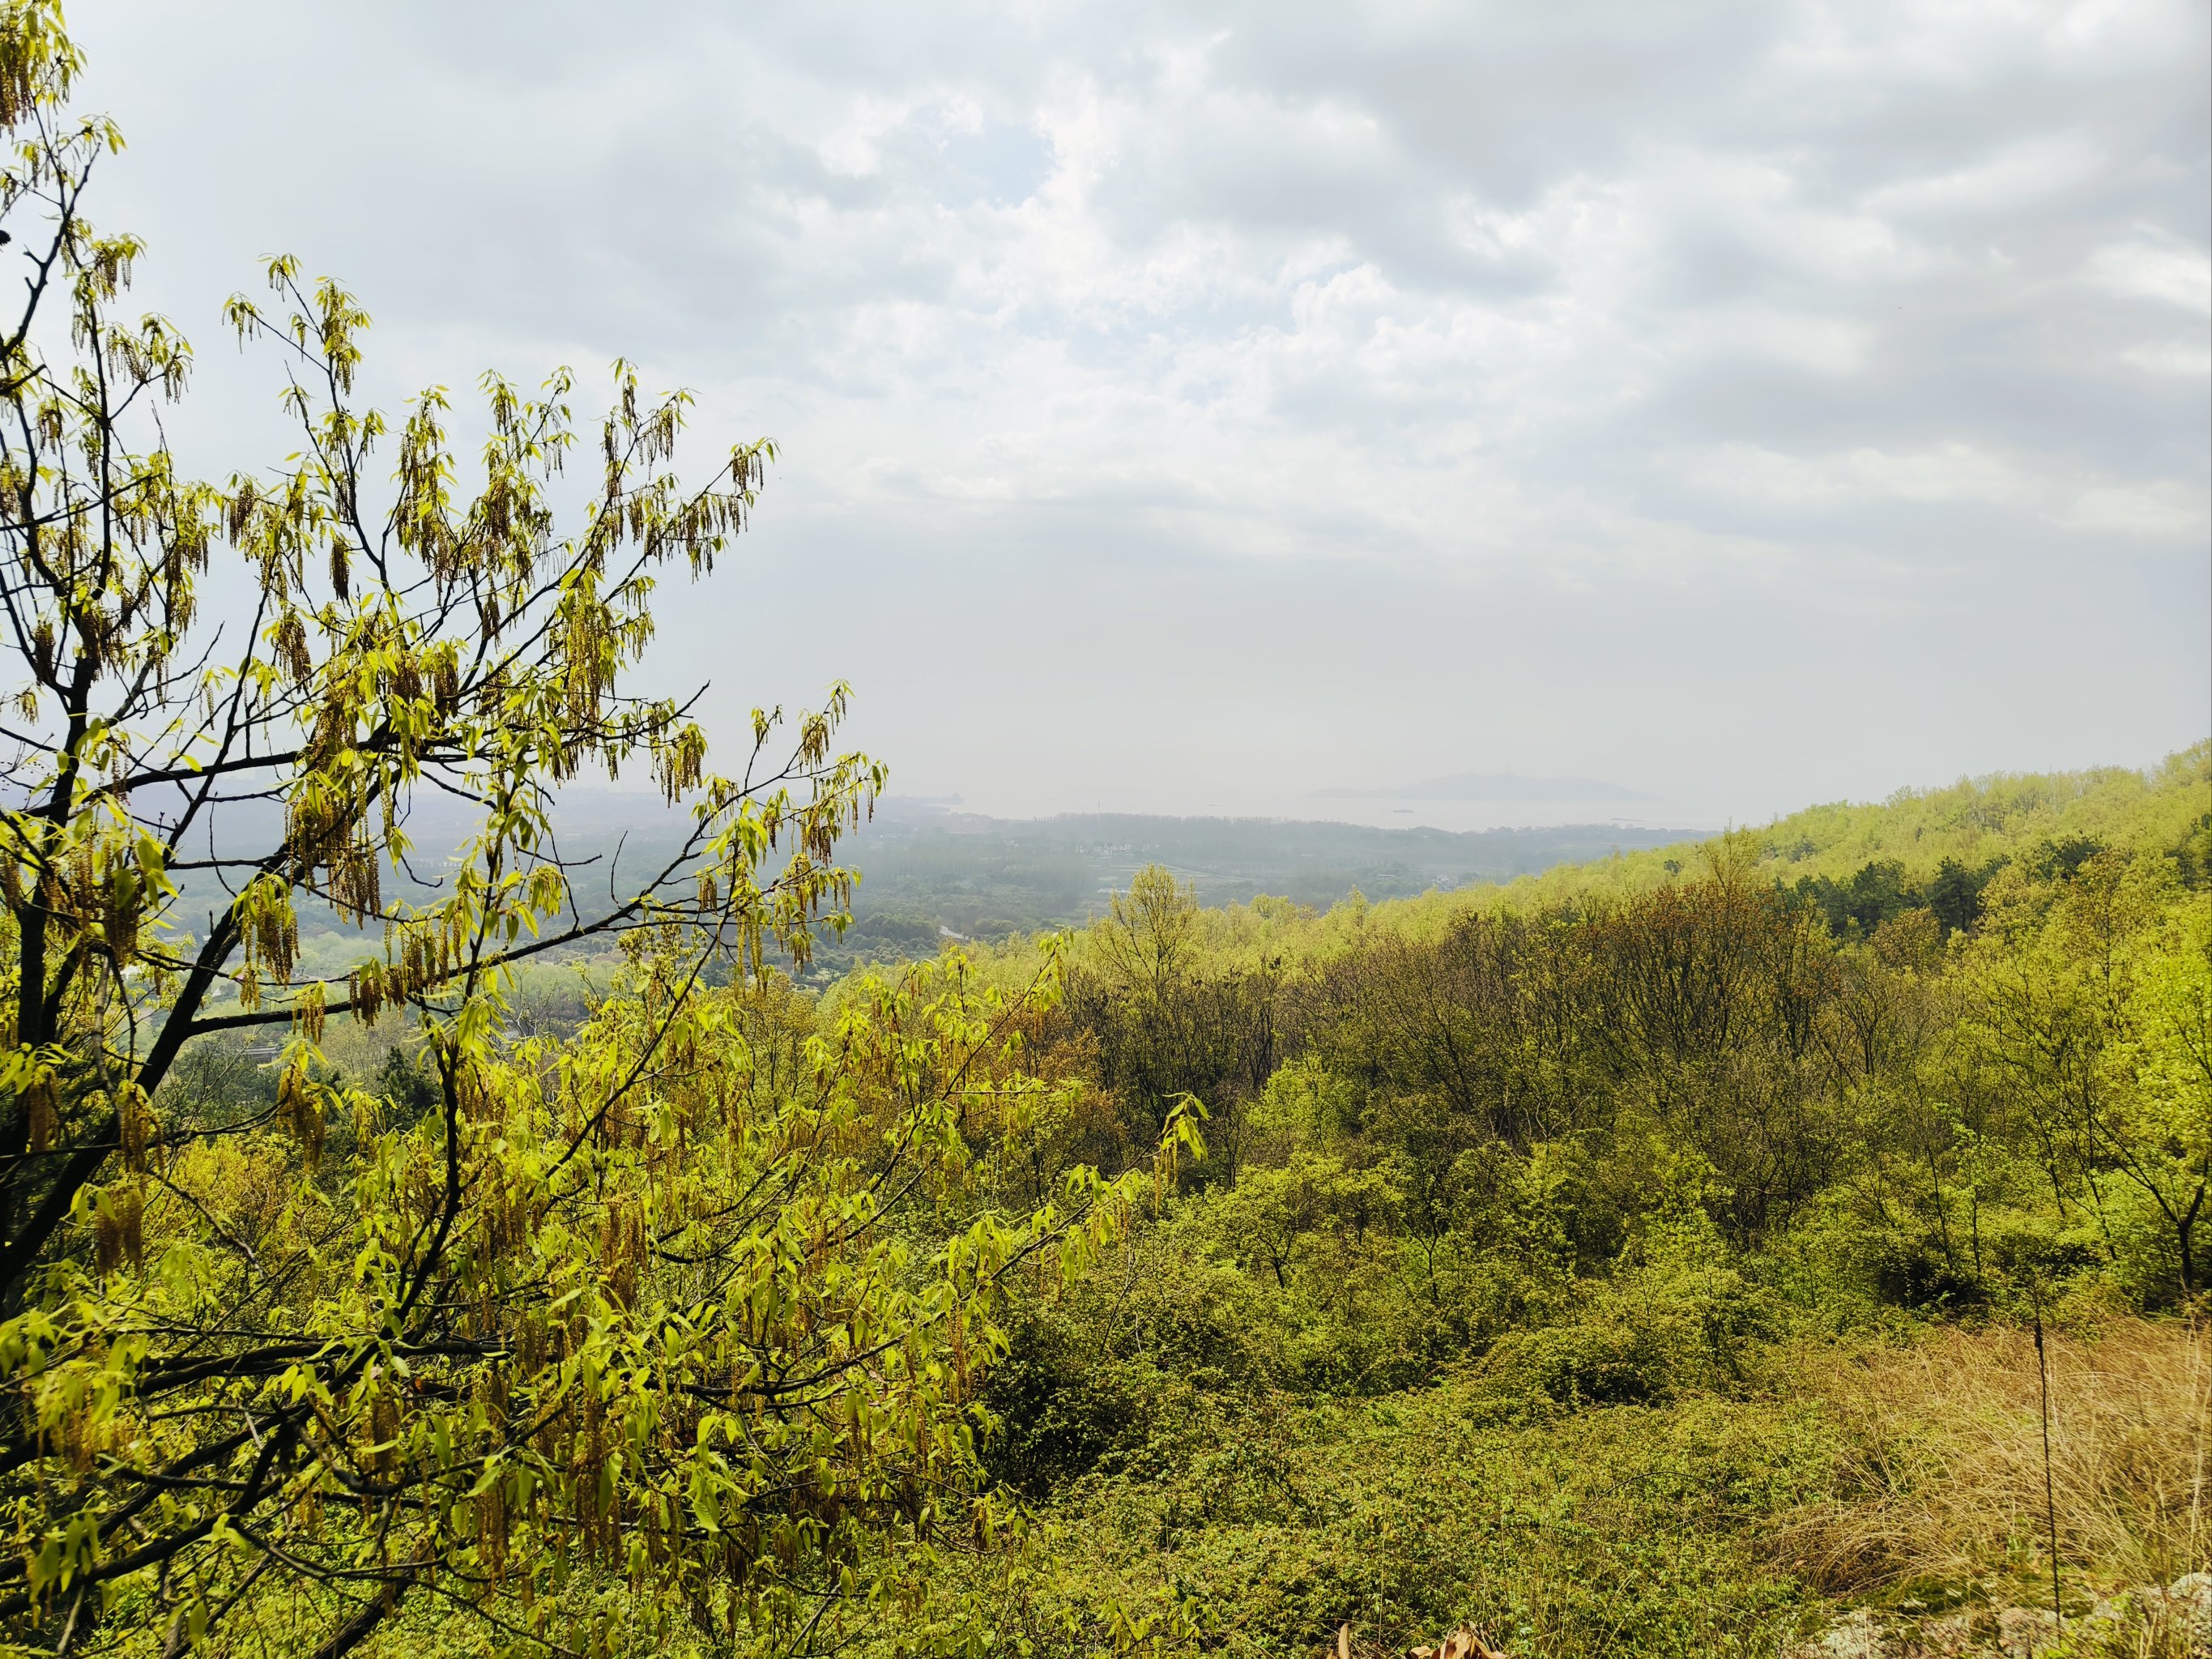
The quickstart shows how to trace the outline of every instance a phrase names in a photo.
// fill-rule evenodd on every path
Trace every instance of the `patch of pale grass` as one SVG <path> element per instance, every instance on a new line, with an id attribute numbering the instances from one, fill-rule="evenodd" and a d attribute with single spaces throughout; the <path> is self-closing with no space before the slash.
<path id="1" fill-rule="evenodd" d="M 2032 1334 L 2014 1328 L 1937 1330 L 1907 1346 L 1826 1352 L 1796 1368 L 1795 1387 L 1824 1404 L 1837 1425 L 1838 1459 L 1826 1497 L 1801 1509 L 1771 1543 L 1777 1553 L 1830 1593 L 1863 1594 L 1919 1580 L 1963 1586 L 2002 1572 L 2047 1571 L 2045 1469 L 2036 1356 Z M 2086 1339 L 2049 1333 L 2051 1471 L 2060 1556 L 2070 1580 L 2083 1589 L 2160 1584 L 2206 1566 L 2212 1550 L 2212 1333 L 2205 1326 L 2125 1318 Z"/>

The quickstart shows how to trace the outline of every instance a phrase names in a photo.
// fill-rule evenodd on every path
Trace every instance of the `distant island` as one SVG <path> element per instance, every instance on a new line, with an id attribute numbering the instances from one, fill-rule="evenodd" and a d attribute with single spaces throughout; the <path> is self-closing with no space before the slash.
<path id="1" fill-rule="evenodd" d="M 1583 778 L 1544 778 L 1507 774 L 1465 773 L 1413 784 L 1385 787 L 1334 787 L 1311 791 L 1311 799 L 1443 801 L 1635 801 L 1652 799 L 1644 793 L 1606 781 Z"/>

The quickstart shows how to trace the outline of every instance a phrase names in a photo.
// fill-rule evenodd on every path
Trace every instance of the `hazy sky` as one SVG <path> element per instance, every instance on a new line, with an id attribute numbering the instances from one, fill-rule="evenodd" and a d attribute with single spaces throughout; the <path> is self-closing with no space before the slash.
<path id="1" fill-rule="evenodd" d="M 277 248 L 351 283 L 372 311 L 378 395 L 574 362 L 589 389 L 617 352 L 701 395 L 700 454 L 764 433 L 783 446 L 754 532 L 708 590 L 667 589 L 663 678 L 711 678 L 720 715 L 854 681 L 860 738 L 910 793 L 960 793 L 988 810 L 1297 810 L 1307 790 L 1476 769 L 1585 774 L 1649 791 L 1676 815 L 1738 818 L 1996 769 L 2148 762 L 2212 729 L 2212 46 L 2203 0 L 2107 3 L 1151 4 L 196 3 L 78 0 L 91 102 L 118 118 L 131 144 L 97 189 L 94 219 L 150 240 L 142 294 L 195 333 L 204 364 L 191 453 L 212 471 L 280 459 L 268 363 L 229 350 L 216 309 Z"/>

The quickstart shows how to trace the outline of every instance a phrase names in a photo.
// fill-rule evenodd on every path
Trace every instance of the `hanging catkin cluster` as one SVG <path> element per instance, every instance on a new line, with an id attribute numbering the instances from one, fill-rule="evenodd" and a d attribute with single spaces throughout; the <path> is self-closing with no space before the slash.
<path id="1" fill-rule="evenodd" d="M 464 957 L 467 944 L 465 915 L 446 909 L 416 921 L 386 923 L 385 962 L 364 962 L 348 972 L 347 995 L 356 1018 L 373 1028 L 384 1010 L 401 1004 L 447 981 Z"/>
<path id="2" fill-rule="evenodd" d="M 51 1073 L 41 1071 L 22 1091 L 21 1101 L 26 1115 L 29 1150 L 34 1153 L 44 1153 L 53 1146 L 59 1126 L 58 1091 Z"/>
<path id="3" fill-rule="evenodd" d="M 283 1072 L 279 1081 L 278 1118 L 300 1146 L 304 1162 L 312 1171 L 319 1163 L 326 1128 L 325 1092 L 309 1076 L 303 1060 L 296 1060 Z"/>
<path id="4" fill-rule="evenodd" d="M 647 1226 L 642 1207 L 635 1199 L 613 1201 L 607 1206 L 603 1224 L 601 1257 L 605 1285 L 613 1298 L 626 1308 L 635 1304 L 640 1272 L 647 1261 Z"/>
<path id="5" fill-rule="evenodd" d="M 142 1266 L 143 1249 L 143 1194 L 136 1184 L 117 1187 L 101 1194 L 94 1208 L 94 1252 L 97 1264 L 101 1273 L 112 1273 L 126 1261 L 135 1269 Z"/>
<path id="6" fill-rule="evenodd" d="M 115 1106 L 119 1151 L 124 1167 L 134 1174 L 143 1174 L 147 1169 L 148 1152 L 155 1125 L 151 1101 L 143 1088 L 136 1080 L 124 1084 L 117 1092 Z"/>
<path id="7" fill-rule="evenodd" d="M 241 893 L 233 907 L 243 948 L 243 961 L 237 973 L 241 1006 L 249 1011 L 258 1008 L 264 979 L 280 984 L 289 983 L 296 958 L 298 945 L 297 917 L 291 899 L 290 883 L 270 873 L 258 878 Z"/>

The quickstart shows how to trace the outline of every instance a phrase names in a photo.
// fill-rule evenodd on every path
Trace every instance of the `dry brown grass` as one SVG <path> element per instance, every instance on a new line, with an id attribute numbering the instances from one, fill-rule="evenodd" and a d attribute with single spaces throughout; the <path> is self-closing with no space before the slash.
<path id="1" fill-rule="evenodd" d="M 1834 1413 L 1842 1449 L 1828 1498 L 1805 1509 L 1772 1543 L 1828 1591 L 1856 1595 L 1917 1580 L 1960 1585 L 2046 1570 L 2044 1468 L 2035 1347 L 2026 1331 L 1939 1331 L 1908 1346 L 1824 1353 L 1799 1367 L 1796 1385 Z M 2050 1334 L 2051 1466 L 2060 1553 L 2070 1582 L 2087 1590 L 2160 1583 L 2206 1566 L 2212 1550 L 2212 1331 L 2131 1318 L 2110 1322 L 2091 1340 Z"/>

